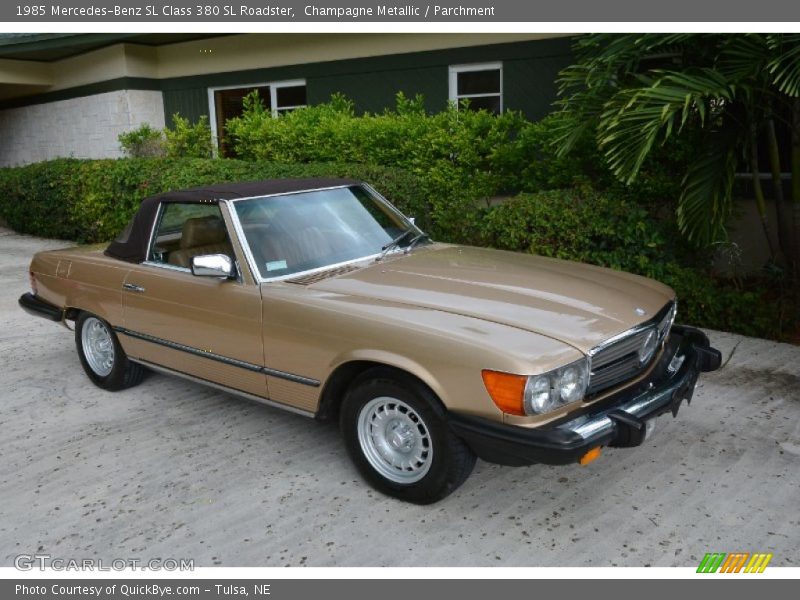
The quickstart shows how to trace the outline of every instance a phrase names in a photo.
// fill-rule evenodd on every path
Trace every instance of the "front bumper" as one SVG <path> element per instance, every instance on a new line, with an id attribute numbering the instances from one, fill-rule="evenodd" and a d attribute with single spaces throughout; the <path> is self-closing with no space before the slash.
<path id="1" fill-rule="evenodd" d="M 589 450 L 602 446 L 630 447 L 640 445 L 646 437 L 647 421 L 667 412 L 676 416 L 683 399 L 690 403 L 699 373 L 718 369 L 721 362 L 721 353 L 710 346 L 707 336 L 700 330 L 683 326 L 674 326 L 660 359 L 647 378 L 587 408 L 579 414 L 572 413 L 564 419 L 534 429 L 500 423 L 481 418 L 449 413 L 449 425 L 456 434 L 465 441 L 480 458 L 489 462 L 517 466 L 537 463 L 566 464 L 578 461 Z M 683 355 L 683 361 L 675 368 L 674 357 L 678 363 Z"/>
<path id="2" fill-rule="evenodd" d="M 31 293 L 25 293 L 18 300 L 19 305 L 27 312 L 32 315 L 41 317 L 56 322 L 62 321 L 64 312 L 63 309 L 48 302 Z"/>

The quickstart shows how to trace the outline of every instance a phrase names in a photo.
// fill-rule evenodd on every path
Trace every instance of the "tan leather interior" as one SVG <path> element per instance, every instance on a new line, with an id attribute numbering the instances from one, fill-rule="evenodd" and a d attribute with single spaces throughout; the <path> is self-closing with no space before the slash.
<path id="1" fill-rule="evenodd" d="M 173 265 L 187 268 L 191 268 L 191 260 L 195 256 L 220 253 L 233 257 L 232 247 L 228 239 L 224 223 L 220 218 L 213 216 L 187 219 L 184 224 L 179 249 L 169 253 L 168 263 Z"/>

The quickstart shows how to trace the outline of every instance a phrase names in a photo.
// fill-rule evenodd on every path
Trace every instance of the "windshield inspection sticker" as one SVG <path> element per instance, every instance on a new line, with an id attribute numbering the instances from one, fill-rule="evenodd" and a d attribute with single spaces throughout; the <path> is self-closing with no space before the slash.
<path id="1" fill-rule="evenodd" d="M 287 260 L 277 260 L 275 261 L 270 261 L 266 262 L 266 269 L 269 273 L 269 271 L 287 269 Z"/>

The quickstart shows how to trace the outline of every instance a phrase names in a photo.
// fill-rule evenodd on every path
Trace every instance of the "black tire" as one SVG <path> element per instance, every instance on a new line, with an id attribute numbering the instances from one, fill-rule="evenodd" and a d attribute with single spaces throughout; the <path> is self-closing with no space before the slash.
<path id="1" fill-rule="evenodd" d="M 465 481 L 475 465 L 476 457 L 469 447 L 450 430 L 446 423 L 444 407 L 428 388 L 413 378 L 391 369 L 379 368 L 364 373 L 352 384 L 345 396 L 340 410 L 340 425 L 348 453 L 362 476 L 376 489 L 390 496 L 417 504 L 430 504 L 445 498 Z M 412 450 L 388 448 L 390 453 L 405 452 L 420 453 L 420 461 L 410 461 L 423 466 L 407 467 L 408 475 L 400 467 L 381 457 L 377 448 L 381 445 L 370 435 L 359 436 L 362 416 L 365 430 L 388 430 L 389 424 L 386 428 L 376 427 L 373 423 L 392 424 L 391 417 L 376 416 L 382 411 L 387 415 L 389 410 L 396 411 L 404 421 L 416 424 L 409 435 L 413 437 Z M 420 478 L 409 482 L 396 480 L 407 476 Z M 399 440 L 393 437 L 392 444 Z"/>
<path id="2" fill-rule="evenodd" d="M 130 361 L 121 346 L 110 324 L 99 317 L 87 312 L 81 312 L 75 323 L 75 342 L 82 366 L 88 377 L 99 387 L 111 391 L 119 391 L 139 384 L 143 379 L 145 372 L 145 368 L 138 364 Z M 99 322 L 108 334 L 113 348 L 113 356 L 111 360 L 110 369 L 107 373 L 98 371 L 91 363 L 84 348 L 83 333 L 85 328 L 94 326 Z"/>

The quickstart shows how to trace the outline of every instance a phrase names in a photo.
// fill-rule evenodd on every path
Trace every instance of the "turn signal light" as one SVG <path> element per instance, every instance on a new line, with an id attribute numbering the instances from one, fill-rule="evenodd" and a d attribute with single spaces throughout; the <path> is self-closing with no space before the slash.
<path id="1" fill-rule="evenodd" d="M 482 375 L 483 381 L 488 393 L 498 408 L 505 413 L 514 415 L 523 416 L 525 415 L 523 404 L 524 392 L 528 377 L 524 376 L 511 374 L 488 370 L 483 370 Z"/>
<path id="2" fill-rule="evenodd" d="M 588 451 L 580 458 L 579 463 L 584 466 L 592 462 L 601 456 L 601 447 L 598 446 Z"/>

